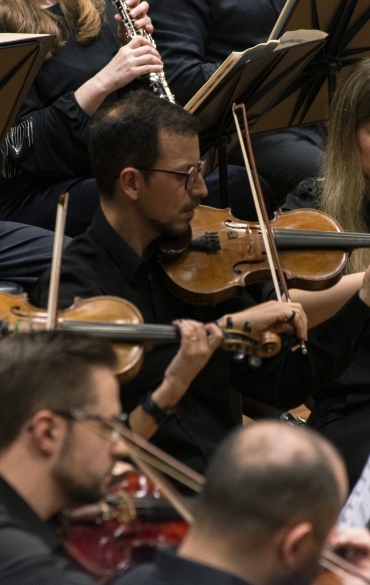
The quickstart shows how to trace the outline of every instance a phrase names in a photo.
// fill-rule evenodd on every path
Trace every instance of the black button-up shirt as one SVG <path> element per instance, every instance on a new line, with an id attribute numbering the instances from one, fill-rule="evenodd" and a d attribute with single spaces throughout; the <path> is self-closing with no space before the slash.
<path id="1" fill-rule="evenodd" d="M 94 585 L 94 581 L 85 574 L 74 569 L 63 556 L 62 550 L 54 533 L 47 523 L 43 522 L 23 499 L 4 479 L 0 477 L 0 584 L 5 585 L 64 585 Z"/>
<path id="2" fill-rule="evenodd" d="M 159 552 L 158 556 L 155 563 L 147 564 L 142 565 L 132 570 L 128 574 L 117 580 L 117 585 L 225 585 L 248 585 L 247 581 L 230 574 L 207 565 L 178 556 L 173 552 L 164 550 Z"/>
<path id="3" fill-rule="evenodd" d="M 241 421 L 241 394 L 284 408 L 297 406 L 318 386 L 339 375 L 350 362 L 355 345 L 370 315 L 370 309 L 355 295 L 334 318 L 310 331 L 307 356 L 303 356 L 300 351 L 291 352 L 286 344 L 277 356 L 263 360 L 261 368 L 257 370 L 250 369 L 247 361 L 235 363 L 231 354 L 218 350 L 196 378 L 178 405 L 176 416 L 165 422 L 151 439 L 154 443 L 200 472 L 204 471 L 205 464 L 215 447 L 228 431 Z M 127 299 L 139 308 L 146 323 L 169 324 L 175 318 L 191 318 L 208 323 L 227 313 L 232 313 L 252 305 L 252 299 L 246 295 L 243 299 L 235 299 L 210 307 L 200 307 L 186 303 L 172 295 L 163 282 L 155 242 L 144 259 L 139 257 L 109 224 L 100 209 L 86 233 L 74 239 L 64 251 L 61 274 L 59 305 L 64 308 L 70 306 L 77 295 L 84 298 L 100 295 L 113 295 Z M 130 382 L 122 387 L 121 398 L 124 411 L 131 411 L 148 391 L 154 391 L 162 382 L 165 369 L 177 351 L 174 345 L 163 345 L 148 352 L 139 374 Z M 49 277 L 47 272 L 38 283 L 31 300 L 37 306 L 46 306 Z"/>

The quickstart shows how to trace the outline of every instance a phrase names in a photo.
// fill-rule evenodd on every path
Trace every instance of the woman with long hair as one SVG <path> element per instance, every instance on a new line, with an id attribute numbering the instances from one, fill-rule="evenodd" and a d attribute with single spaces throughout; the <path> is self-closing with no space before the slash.
<path id="1" fill-rule="evenodd" d="M 364 59 L 356 64 L 338 86 L 330 108 L 327 145 L 324 159 L 322 178 L 303 181 L 295 192 L 288 196 L 284 210 L 300 207 L 313 207 L 323 210 L 336 219 L 345 231 L 370 233 L 370 59 Z M 341 452 L 346 462 L 351 485 L 357 480 L 370 452 L 370 323 L 365 328 L 352 364 L 342 376 L 328 386 L 317 389 L 316 402 L 308 422 L 334 443 Z M 354 250 L 346 266 L 347 273 L 335 287 L 318 293 L 294 290 L 292 294 L 293 300 L 301 302 L 312 325 L 339 312 L 336 318 L 340 320 L 340 308 L 360 288 L 363 277 L 363 272 L 370 263 L 370 249 Z"/>
<path id="2" fill-rule="evenodd" d="M 60 194 L 69 190 L 70 201 L 66 233 L 72 236 L 82 233 L 90 223 L 98 204 L 98 195 L 90 166 L 88 148 L 89 126 L 91 118 L 100 106 L 117 100 L 123 92 L 142 85 L 142 81 L 136 79 L 145 74 L 161 70 L 163 65 L 159 55 L 149 40 L 139 35 L 128 42 L 122 20 L 110 0 L 12 0 L 2 0 L 0 4 L 0 31 L 17 33 L 45 33 L 55 36 L 52 48 L 21 108 L 18 118 L 8 134 L 0 160 L 0 219 L 20 222 L 53 230 L 55 219 L 56 202 Z M 138 28 L 143 27 L 150 33 L 154 30 L 147 15 L 148 3 L 137 0 L 128 0 L 127 4 Z"/>

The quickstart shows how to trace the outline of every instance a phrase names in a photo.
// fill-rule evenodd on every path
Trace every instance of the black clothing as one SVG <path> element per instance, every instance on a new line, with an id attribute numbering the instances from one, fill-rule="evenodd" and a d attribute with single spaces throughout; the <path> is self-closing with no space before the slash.
<path id="1" fill-rule="evenodd" d="M 285 0 L 176 0 L 176 10 L 170 10 L 170 0 L 152 0 L 149 13 L 153 22 L 155 41 L 164 63 L 164 68 L 167 81 L 178 102 L 185 105 L 216 70 L 232 51 L 241 52 L 262 42 L 266 42 L 274 26 L 285 3 Z"/>
<path id="2" fill-rule="evenodd" d="M 50 528 L 47 523 L 43 522 L 22 498 L 4 479 L 0 477 L 0 581 L 2 585 L 64 585 L 94 585 L 94 581 L 84 573 L 75 571 L 64 557 L 55 534 Z"/>
<path id="3" fill-rule="evenodd" d="M 370 453 L 370 327 L 368 323 L 359 342 L 351 364 L 341 376 L 329 384 L 316 388 L 314 393 L 316 403 L 308 420 L 308 424 L 320 432 L 336 446 L 345 460 L 351 488 L 353 487 L 360 475 Z M 319 208 L 321 190 L 323 182 L 311 178 L 302 182 L 294 192 L 288 196 L 286 203 L 283 208 L 286 211 L 297 208 L 308 207 Z"/>
<path id="4" fill-rule="evenodd" d="M 51 263 L 54 240 L 54 233 L 43 229 L 17 223 L 0 221 L 0 280 L 6 280 L 18 284 L 27 289 L 36 282 Z M 64 247 L 68 244 L 70 238 L 64 237 Z"/>
<path id="5" fill-rule="evenodd" d="M 246 581 L 235 576 L 210 566 L 181 557 L 172 552 L 163 550 L 159 552 L 155 563 L 148 564 L 144 564 L 134 569 L 124 576 L 117 580 L 117 585 L 225 585 L 248 585 Z"/>
<path id="6" fill-rule="evenodd" d="M 249 369 L 247 361 L 237 364 L 228 352 L 217 351 L 206 366 L 195 379 L 177 406 L 177 414 L 162 425 L 151 439 L 157 445 L 202 473 L 206 463 L 214 449 L 228 431 L 241 421 L 241 400 L 239 392 L 261 401 L 286 408 L 300 405 L 315 386 L 331 379 L 350 363 L 352 353 L 366 321 L 370 316 L 370 309 L 355 295 L 336 317 L 311 332 L 307 357 L 297 351 L 293 353 L 286 345 L 276 357 L 263 360 L 262 368 L 255 370 Z M 61 307 L 70 306 L 75 296 L 115 295 L 127 299 L 139 308 L 146 323 L 169 323 L 176 318 L 192 318 L 204 322 L 210 322 L 227 313 L 233 313 L 255 303 L 247 295 L 242 299 L 233 299 L 215 306 L 203 307 L 188 304 L 171 295 L 163 282 L 155 243 L 151 246 L 150 253 L 145 259 L 140 258 L 113 229 L 99 209 L 87 233 L 74 239 L 64 252 L 63 257 L 59 298 Z M 139 374 L 122 388 L 121 397 L 123 409 L 130 412 L 147 392 L 156 389 L 162 382 L 164 372 L 177 350 L 173 345 L 165 345 L 154 349 L 147 354 Z M 46 305 L 49 275 L 45 274 L 36 287 L 31 301 L 38 306 Z"/>
<path id="7" fill-rule="evenodd" d="M 14 126 L 8 135 L 3 151 L 2 178 L 0 165 L 0 219 L 35 225 L 50 230 L 54 229 L 57 200 L 62 193 L 70 191 L 70 198 L 66 229 L 66 234 L 72 236 L 83 233 L 90 223 L 99 203 L 97 188 L 92 176 L 88 150 L 90 116 L 85 113 L 77 102 L 74 92 L 103 68 L 114 56 L 121 46 L 117 33 L 117 24 L 113 17 L 117 12 L 110 0 L 106 0 L 106 10 L 107 22 L 103 25 L 99 34 L 89 45 L 80 45 L 71 33 L 66 42 L 50 59 L 45 60 L 21 108 Z M 124 92 L 126 88 L 110 93 L 104 104 L 114 103 Z M 58 4 L 47 9 L 61 17 L 61 27 L 68 29 L 61 10 Z M 130 89 L 135 88 L 140 81 L 129 84 Z"/>
<path id="8" fill-rule="evenodd" d="M 57 202 L 61 194 L 68 192 L 70 196 L 66 227 L 66 235 L 73 237 L 84 232 L 90 224 L 99 204 L 99 197 L 96 182 L 92 175 L 88 151 L 90 117 L 81 108 L 76 100 L 74 92 L 85 82 L 96 74 L 114 57 L 121 45 L 117 35 L 116 8 L 107 0 L 106 5 L 107 22 L 102 28 L 97 38 L 89 46 L 81 46 L 73 36 L 49 59 L 44 62 L 21 108 L 19 115 L 3 149 L 3 177 L 1 177 L 1 152 L 0 157 L 0 219 L 33 225 L 50 230 L 54 230 Z M 229 167 L 230 183 L 230 201 L 238 218 L 245 218 L 251 221 L 257 220 L 251 195 L 246 197 L 250 190 L 246 172 L 237 167 Z M 129 89 L 149 87 L 145 79 L 136 79 L 127 86 L 109 95 L 103 105 L 112 104 L 124 95 Z M 209 205 L 220 206 L 219 193 L 218 170 L 206 180 L 209 191 Z M 270 215 L 278 207 L 266 183 L 261 184 Z M 58 4 L 48 9 L 63 19 L 63 14 Z M 240 206 L 239 200 L 247 203 Z"/>
<path id="9" fill-rule="evenodd" d="M 284 5 L 286 0 L 176 0 L 176 10 L 172 10 L 170 0 L 150 0 L 150 14 L 154 27 L 154 36 L 158 50 L 162 57 L 167 81 L 178 103 L 185 105 L 208 79 L 232 51 L 242 51 L 259 43 L 266 42 Z M 322 128 L 315 126 L 284 131 L 254 135 L 252 139 L 258 172 L 268 183 L 276 198 L 283 199 L 304 177 L 318 175 L 323 137 Z M 231 157 L 230 162 L 235 164 L 238 159 Z"/>

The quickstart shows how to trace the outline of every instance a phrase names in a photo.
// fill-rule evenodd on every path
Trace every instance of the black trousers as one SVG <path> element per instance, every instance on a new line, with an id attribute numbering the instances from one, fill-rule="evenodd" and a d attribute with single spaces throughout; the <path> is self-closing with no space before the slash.
<path id="1" fill-rule="evenodd" d="M 7 280 L 21 285 L 27 290 L 36 282 L 50 264 L 52 256 L 54 237 L 54 233 L 36 227 L 9 222 L 0 221 L 0 280 Z M 68 244 L 70 238 L 64 237 L 64 246 Z"/>

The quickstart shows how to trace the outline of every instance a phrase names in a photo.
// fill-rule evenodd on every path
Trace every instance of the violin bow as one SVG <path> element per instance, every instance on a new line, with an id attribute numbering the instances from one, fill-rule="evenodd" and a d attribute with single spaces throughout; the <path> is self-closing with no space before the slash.
<path id="1" fill-rule="evenodd" d="M 186 522 L 192 523 L 193 519 L 192 511 L 188 503 L 178 491 L 168 480 L 163 474 L 163 472 L 195 491 L 201 492 L 205 482 L 205 477 L 196 472 L 184 464 L 147 441 L 129 429 L 122 423 L 96 416 L 97 419 L 102 421 L 111 428 L 117 431 L 124 441 L 129 453 L 130 458 L 149 476 L 162 491 L 173 506 Z"/>
<path id="2" fill-rule="evenodd" d="M 63 241 L 69 197 L 69 193 L 65 193 L 59 197 L 57 208 L 55 231 L 51 269 L 50 283 L 47 308 L 46 330 L 55 330 L 57 323 L 58 298 L 59 288 L 61 263 L 62 257 Z"/>
<path id="3" fill-rule="evenodd" d="M 281 266 L 274 236 L 272 230 L 260 184 L 257 171 L 250 138 L 246 109 L 244 104 L 233 104 L 232 110 L 239 140 L 256 210 L 259 223 L 268 261 L 277 298 L 279 302 L 282 302 L 282 297 L 277 276 L 278 275 L 287 303 L 292 302 L 284 273 Z M 238 116 L 238 111 L 241 111 L 243 120 L 244 129 L 248 150 L 248 156 L 244 143 L 243 135 Z M 307 354 L 307 349 L 304 340 L 300 340 L 300 346 L 303 354 Z"/>
<path id="4" fill-rule="evenodd" d="M 333 551 L 329 549 L 325 549 L 322 554 L 321 558 L 319 562 L 322 567 L 328 570 L 342 578 L 346 578 L 350 575 L 359 579 L 364 583 L 370 585 L 370 578 L 367 576 L 352 563 L 347 560 L 343 558 Z"/>

